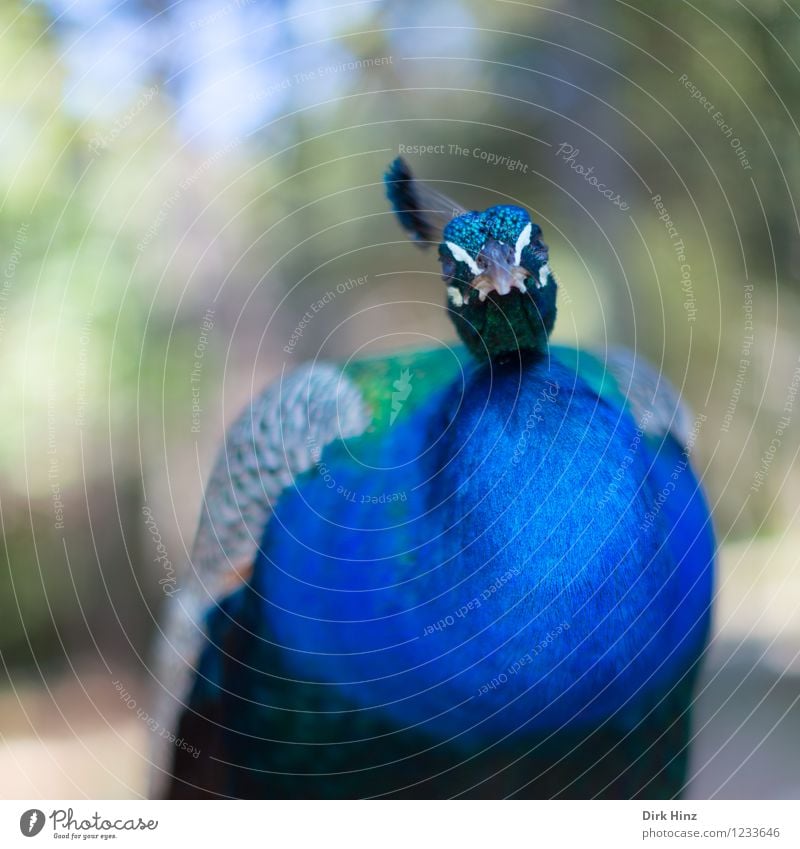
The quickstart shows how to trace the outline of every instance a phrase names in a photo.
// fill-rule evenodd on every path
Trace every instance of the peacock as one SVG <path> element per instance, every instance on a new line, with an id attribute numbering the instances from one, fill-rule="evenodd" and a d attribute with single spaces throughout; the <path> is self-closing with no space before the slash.
<path id="1" fill-rule="evenodd" d="M 206 488 L 189 575 L 171 599 L 160 652 L 159 749 L 154 755 L 153 793 L 174 798 L 676 798 L 685 791 L 694 685 L 709 634 L 715 543 L 709 507 L 689 460 L 701 426 L 662 375 L 636 354 L 618 348 L 596 352 L 551 344 L 558 288 L 540 226 L 517 204 L 467 211 L 412 174 L 407 161 L 397 157 L 384 175 L 386 193 L 402 227 L 422 247 L 437 245 L 448 311 L 460 342 L 339 363 L 316 361 L 283 376 L 253 399 L 229 430 Z"/>

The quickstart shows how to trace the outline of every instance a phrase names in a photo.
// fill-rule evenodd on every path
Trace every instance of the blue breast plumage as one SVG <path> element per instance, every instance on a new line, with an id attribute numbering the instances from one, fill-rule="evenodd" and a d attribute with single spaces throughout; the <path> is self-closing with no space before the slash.
<path id="1" fill-rule="evenodd" d="M 686 537 L 669 538 L 666 515 L 648 526 L 654 494 L 647 475 L 654 456 L 641 440 L 631 417 L 601 401 L 579 377 L 555 361 L 542 360 L 474 370 L 464 387 L 448 387 L 386 434 L 328 445 L 319 464 L 282 495 L 264 538 L 254 583 L 264 598 L 263 610 L 296 675 L 338 684 L 357 706 L 383 708 L 393 721 L 418 724 L 436 734 L 491 738 L 516 731 L 599 721 L 673 679 L 702 639 L 704 620 L 682 588 L 680 562 Z M 609 499 L 609 469 L 625 470 Z M 502 686 L 484 687 L 502 677 Z"/>

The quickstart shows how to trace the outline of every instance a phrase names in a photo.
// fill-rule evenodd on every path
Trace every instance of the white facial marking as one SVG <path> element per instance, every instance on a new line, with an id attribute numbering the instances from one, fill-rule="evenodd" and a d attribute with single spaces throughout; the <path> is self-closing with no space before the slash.
<path id="1" fill-rule="evenodd" d="M 466 263 L 472 272 L 477 275 L 481 273 L 481 269 L 473 258 L 469 254 L 469 253 L 457 244 L 448 241 L 446 244 L 455 260 Z"/>
<path id="2" fill-rule="evenodd" d="M 548 279 L 550 272 L 549 265 L 546 263 L 540 267 L 539 272 L 539 287 L 542 288 L 547 285 Z"/>
<path id="3" fill-rule="evenodd" d="M 525 246 L 529 243 L 532 230 L 532 224 L 528 223 L 521 232 L 516 242 L 514 260 L 515 266 L 520 264 L 522 252 Z"/>
<path id="4" fill-rule="evenodd" d="M 448 298 L 453 306 L 457 307 L 461 307 L 464 303 L 464 299 L 459 289 L 455 287 L 448 287 L 447 290 Z"/>

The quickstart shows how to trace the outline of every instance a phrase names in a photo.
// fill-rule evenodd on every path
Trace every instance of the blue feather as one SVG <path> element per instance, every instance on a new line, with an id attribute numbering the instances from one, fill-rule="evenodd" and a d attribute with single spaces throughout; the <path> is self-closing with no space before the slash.
<path id="1" fill-rule="evenodd" d="M 314 469 L 284 494 L 268 527 L 256 566 L 255 585 L 264 598 L 264 613 L 298 678 L 335 683 L 358 706 L 384 711 L 395 723 L 416 725 L 438 738 L 464 737 L 471 746 L 519 730 L 591 725 L 638 704 L 676 680 L 698 652 L 705 634 L 712 553 L 709 531 L 699 532 L 707 513 L 690 468 L 684 469 L 681 485 L 649 525 L 646 516 L 655 513 L 654 494 L 674 463 L 676 451 L 670 439 L 658 455 L 646 446 L 631 456 L 637 430 L 629 414 L 606 404 L 574 373 L 554 361 L 535 360 L 524 365 L 477 369 L 462 396 L 452 391 L 434 397 L 406 425 L 396 425 L 384 439 L 330 445 L 323 456 L 325 475 Z M 620 466 L 626 473 L 609 498 L 609 470 Z M 380 497 L 401 493 L 403 499 L 380 503 Z M 691 578 L 699 584 L 686 594 Z"/>

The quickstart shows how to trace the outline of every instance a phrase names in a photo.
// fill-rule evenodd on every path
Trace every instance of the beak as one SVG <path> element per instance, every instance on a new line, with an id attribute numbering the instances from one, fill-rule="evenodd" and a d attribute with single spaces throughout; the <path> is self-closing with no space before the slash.
<path id="1" fill-rule="evenodd" d="M 479 291 L 479 300 L 483 302 L 492 291 L 500 295 L 508 295 L 514 287 L 524 293 L 528 293 L 524 282 L 529 275 L 528 271 L 515 263 L 514 250 L 511 246 L 489 239 L 484 246 L 477 260 L 483 271 L 473 279 L 471 286 Z"/>

